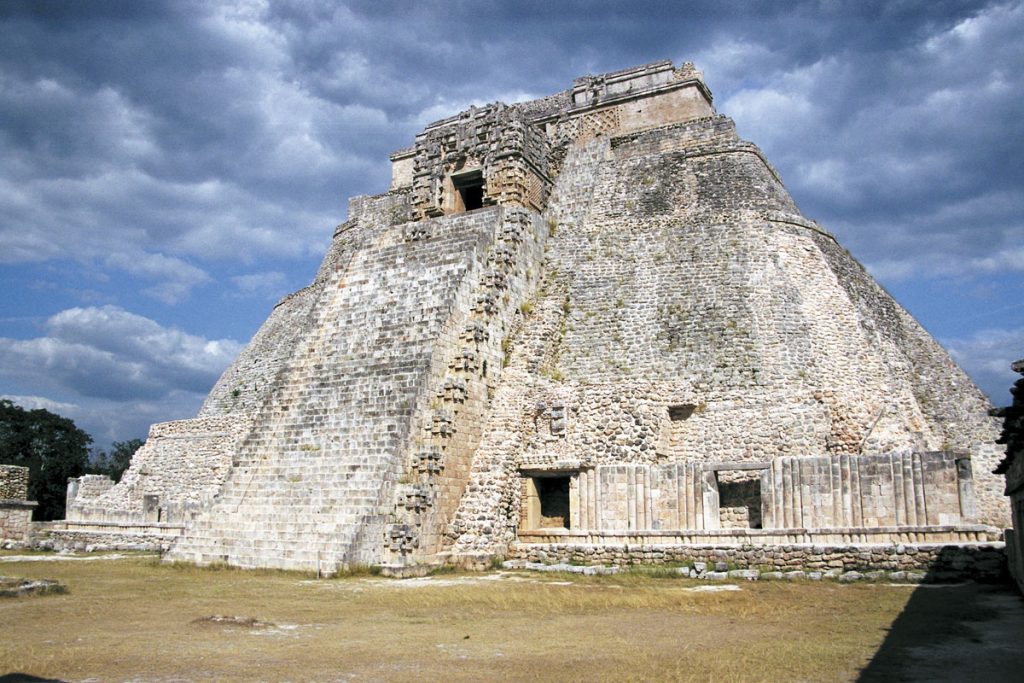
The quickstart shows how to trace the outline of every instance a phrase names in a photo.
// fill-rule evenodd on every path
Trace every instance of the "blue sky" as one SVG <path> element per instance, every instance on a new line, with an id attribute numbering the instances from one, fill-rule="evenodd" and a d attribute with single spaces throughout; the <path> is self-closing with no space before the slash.
<path id="1" fill-rule="evenodd" d="M 827 227 L 952 354 L 997 404 L 1009 403 L 1010 361 L 1024 356 L 1024 12 L 1021 2 L 506 2 L 325 2 L 311 0 L 232 2 L 0 2 L 0 339 L 0 395 L 71 417 L 100 445 L 144 435 L 150 422 L 194 416 L 206 392 L 283 295 L 309 283 L 350 196 L 387 190 L 390 151 L 406 146 L 425 124 L 475 104 L 542 97 L 571 87 L 572 78 L 662 59 L 696 62 L 713 92 L 718 111 L 735 118 L 741 135 L 763 148 L 804 213 Z"/>

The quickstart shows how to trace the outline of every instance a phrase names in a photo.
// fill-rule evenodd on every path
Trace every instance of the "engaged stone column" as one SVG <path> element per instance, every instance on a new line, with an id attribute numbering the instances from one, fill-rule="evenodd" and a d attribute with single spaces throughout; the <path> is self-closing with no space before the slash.
<path id="1" fill-rule="evenodd" d="M 973 476 L 970 457 L 956 459 L 956 464 L 958 479 L 961 519 L 966 522 L 974 522 L 977 518 L 973 486 Z"/>

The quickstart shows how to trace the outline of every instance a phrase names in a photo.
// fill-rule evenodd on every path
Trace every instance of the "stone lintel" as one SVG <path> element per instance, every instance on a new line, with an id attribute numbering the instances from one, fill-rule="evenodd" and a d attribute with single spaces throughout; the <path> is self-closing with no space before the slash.
<path id="1" fill-rule="evenodd" d="M 725 462 L 719 462 L 715 463 L 706 463 L 701 466 L 704 471 L 710 471 L 714 472 L 726 470 L 766 470 L 771 468 L 771 462 L 751 463 L 737 462 L 733 463 Z"/>
<path id="2" fill-rule="evenodd" d="M 581 460 L 559 460 L 559 461 L 544 463 L 531 463 L 523 462 L 518 465 L 520 473 L 526 476 L 536 473 L 569 472 L 575 472 L 581 470 L 583 466 Z"/>
<path id="3" fill-rule="evenodd" d="M 38 502 L 18 499 L 0 499 L 0 508 L 27 509 L 33 509 L 38 506 Z"/>

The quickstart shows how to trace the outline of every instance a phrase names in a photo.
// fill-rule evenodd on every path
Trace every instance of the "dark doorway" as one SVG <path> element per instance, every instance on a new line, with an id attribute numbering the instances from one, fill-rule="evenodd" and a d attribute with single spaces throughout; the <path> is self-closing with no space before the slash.
<path id="1" fill-rule="evenodd" d="M 720 475 L 718 483 L 720 512 L 720 520 L 722 528 L 743 528 L 762 529 L 760 478 L 747 478 L 723 482 Z"/>
<path id="2" fill-rule="evenodd" d="M 456 192 L 456 211 L 471 211 L 483 207 L 484 181 L 482 171 L 474 170 L 451 175 L 452 183 Z"/>
<path id="3" fill-rule="evenodd" d="M 570 476 L 562 477 L 539 477 L 534 479 L 540 506 L 539 526 L 543 528 L 570 528 Z"/>

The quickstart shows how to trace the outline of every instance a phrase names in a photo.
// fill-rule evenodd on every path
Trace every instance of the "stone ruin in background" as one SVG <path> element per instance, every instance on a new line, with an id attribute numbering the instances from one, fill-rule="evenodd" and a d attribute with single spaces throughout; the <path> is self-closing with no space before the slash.
<path id="1" fill-rule="evenodd" d="M 120 484 L 89 476 L 71 484 L 66 523 L 52 532 L 58 543 L 167 547 L 173 560 L 333 572 L 354 565 L 484 564 L 491 557 L 609 557 L 632 561 L 689 553 L 788 548 L 791 555 L 828 543 L 854 559 L 863 545 L 958 544 L 986 541 L 1009 517 L 995 468 L 1001 454 L 987 400 L 924 329 L 880 287 L 826 229 L 802 215 L 759 148 L 738 138 L 732 120 L 716 113 L 700 71 L 665 61 L 578 80 L 566 91 L 531 102 L 475 107 L 427 126 L 410 147 L 391 154 L 393 182 L 385 194 L 354 198 L 311 285 L 284 298 L 211 392 L 196 419 L 155 425 Z"/>
<path id="2" fill-rule="evenodd" d="M 1008 569 L 1023 593 L 1024 591 L 1024 377 L 1018 379 L 1010 390 L 1013 397 L 1011 406 L 993 410 L 992 414 L 1003 420 L 1003 430 L 997 442 L 1006 446 L 1006 455 L 994 472 L 1005 476 L 1005 493 L 1009 498 L 1012 527 L 1006 530 L 1006 550 Z M 1024 358 L 1011 364 L 1011 370 L 1024 376 Z"/>
<path id="3" fill-rule="evenodd" d="M 31 516 L 38 503 L 28 500 L 29 468 L 11 465 L 0 465 L 0 542 L 10 542 L 18 546 L 29 541 L 31 532 Z"/>

